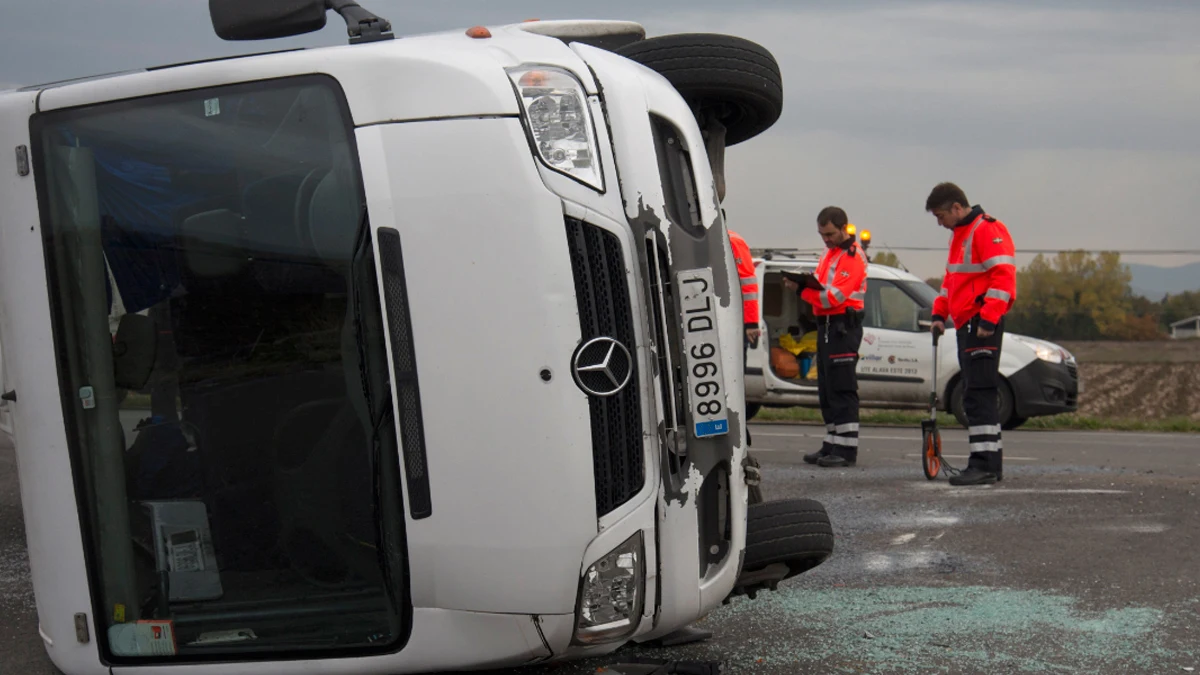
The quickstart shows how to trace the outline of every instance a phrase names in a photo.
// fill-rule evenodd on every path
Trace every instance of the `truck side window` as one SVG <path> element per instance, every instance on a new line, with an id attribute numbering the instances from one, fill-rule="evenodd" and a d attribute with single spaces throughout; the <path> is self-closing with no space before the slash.
<path id="1" fill-rule="evenodd" d="M 681 133 L 672 123 L 661 117 L 652 114 L 651 118 L 668 218 L 674 223 L 694 236 L 703 238 L 705 230 L 701 217 L 691 155 L 687 150 Z"/>

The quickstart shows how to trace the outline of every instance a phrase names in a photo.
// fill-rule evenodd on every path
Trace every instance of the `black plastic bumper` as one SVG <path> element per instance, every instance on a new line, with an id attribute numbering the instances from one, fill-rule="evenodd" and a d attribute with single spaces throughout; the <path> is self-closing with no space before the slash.
<path id="1" fill-rule="evenodd" d="M 1073 364 L 1060 363 L 1058 364 L 1036 359 L 1008 378 L 1014 394 L 1015 414 L 1019 417 L 1028 418 L 1076 411 L 1078 403 L 1078 378 L 1077 367 Z"/>

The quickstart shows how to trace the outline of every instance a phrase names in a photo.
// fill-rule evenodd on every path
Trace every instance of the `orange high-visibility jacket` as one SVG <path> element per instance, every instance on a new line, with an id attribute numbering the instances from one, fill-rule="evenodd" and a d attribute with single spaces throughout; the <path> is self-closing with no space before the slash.
<path id="1" fill-rule="evenodd" d="M 744 324 L 746 328 L 759 328 L 760 317 L 759 312 L 759 301 L 760 293 L 755 268 L 750 249 L 744 239 L 734 231 L 730 230 L 729 236 L 740 281 L 743 305 Z"/>
<path id="2" fill-rule="evenodd" d="M 1014 244 L 1005 225 L 975 206 L 970 215 L 954 227 L 949 249 L 946 268 L 939 297 L 935 299 L 932 312 L 934 321 L 944 321 L 949 316 L 957 327 L 963 326 L 978 313 L 985 328 L 992 329 L 1011 308 L 1016 298 L 1016 265 Z"/>
<path id="3" fill-rule="evenodd" d="M 815 275 L 818 281 L 824 286 L 824 290 L 802 289 L 801 298 L 813 306 L 815 316 L 822 316 L 843 314 L 848 310 L 863 311 L 867 286 L 867 262 L 852 237 L 840 246 L 827 249 L 820 259 Z"/>

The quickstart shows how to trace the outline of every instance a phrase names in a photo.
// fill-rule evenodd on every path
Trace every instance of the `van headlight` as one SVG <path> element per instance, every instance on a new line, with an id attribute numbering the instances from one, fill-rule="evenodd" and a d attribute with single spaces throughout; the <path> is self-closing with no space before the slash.
<path id="1" fill-rule="evenodd" d="M 513 83 L 522 108 L 524 121 L 538 156 L 550 168 L 576 179 L 598 190 L 603 190 L 603 180 L 596 148 L 596 134 L 586 93 L 580 81 L 570 72 L 560 68 L 548 66 L 522 66 L 506 70 Z"/>
<path id="2" fill-rule="evenodd" d="M 1029 346 L 1034 352 L 1038 359 L 1051 363 L 1059 364 L 1071 356 L 1063 349 L 1054 344 L 1038 340 L 1023 338 L 1018 338 L 1018 340 Z"/>
<path id="3" fill-rule="evenodd" d="M 590 566 L 584 574 L 580 588 L 575 641 L 580 644 L 591 645 L 614 642 L 627 637 L 636 630 L 642 612 L 644 588 L 645 568 L 643 534 L 639 532 Z"/>

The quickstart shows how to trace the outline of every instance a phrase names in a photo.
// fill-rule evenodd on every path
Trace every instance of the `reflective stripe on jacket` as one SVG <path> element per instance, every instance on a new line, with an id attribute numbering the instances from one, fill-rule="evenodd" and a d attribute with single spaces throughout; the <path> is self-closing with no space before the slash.
<path id="1" fill-rule="evenodd" d="M 993 328 L 1011 308 L 1016 298 L 1016 265 L 1014 244 L 1005 225 L 976 206 L 968 216 L 954 228 L 949 249 L 946 268 L 939 297 L 935 299 L 932 312 L 934 320 L 944 321 L 948 317 L 953 319 L 955 326 L 963 326 L 978 313 L 988 328 Z"/>
<path id="2" fill-rule="evenodd" d="M 743 306 L 744 323 L 746 328 L 757 328 L 760 322 L 759 307 L 760 292 L 755 268 L 750 249 L 744 239 L 734 231 L 730 230 L 729 235 L 738 274 L 740 280 Z"/>
<path id="3" fill-rule="evenodd" d="M 849 309 L 860 311 L 864 308 L 865 296 L 867 288 L 867 262 L 853 239 L 849 239 L 845 244 L 825 251 L 820 260 L 815 275 L 818 280 L 824 286 L 824 290 L 802 289 L 801 294 L 802 299 L 812 305 L 816 316 L 836 315 L 845 313 Z"/>

